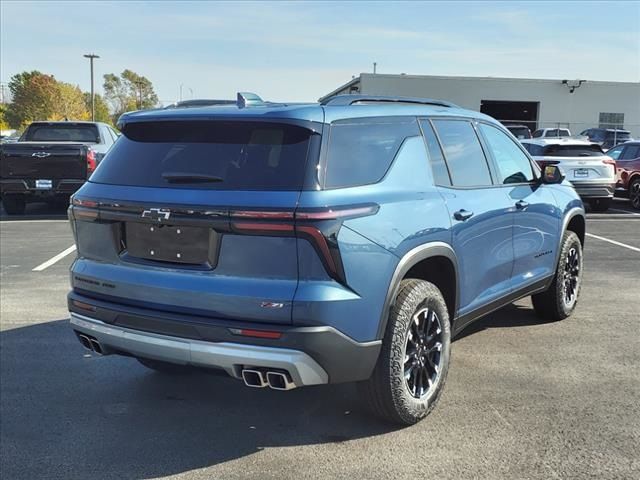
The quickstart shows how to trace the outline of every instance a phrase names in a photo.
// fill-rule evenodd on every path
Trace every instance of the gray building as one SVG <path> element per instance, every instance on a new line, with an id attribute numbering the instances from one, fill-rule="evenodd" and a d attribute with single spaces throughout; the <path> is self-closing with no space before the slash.
<path id="1" fill-rule="evenodd" d="M 506 123 L 519 123 L 527 125 L 532 130 L 547 127 L 567 127 L 575 134 L 592 127 L 623 128 L 630 130 L 634 138 L 640 138 L 640 82 L 625 82 L 529 79 L 482 77 L 464 77 L 382 74 L 363 73 L 324 96 L 320 100 L 337 94 L 354 93 L 373 95 L 384 95 L 424 97 L 450 101 L 462 107 L 482 112 Z"/>

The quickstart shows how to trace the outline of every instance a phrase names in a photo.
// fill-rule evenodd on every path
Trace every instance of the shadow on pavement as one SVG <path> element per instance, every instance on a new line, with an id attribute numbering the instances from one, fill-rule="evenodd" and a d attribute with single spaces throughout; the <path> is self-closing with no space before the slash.
<path id="1" fill-rule="evenodd" d="M 68 202 L 51 203 L 38 202 L 27 204 L 25 212 L 23 215 L 10 215 L 6 213 L 0 202 L 0 220 L 33 220 L 66 219 L 67 215 L 66 211 L 68 206 Z"/>
<path id="2" fill-rule="evenodd" d="M 382 434 L 395 428 L 380 422 L 363 411 L 353 384 L 311 387 L 285 392 L 247 388 L 237 380 L 198 372 L 185 376 L 166 376 L 146 369 L 133 359 L 113 356 L 97 357 L 88 355 L 77 341 L 65 319 L 0 332 L 1 441 L 0 457 L 5 478 L 151 478 L 181 473 L 217 464 L 256 453 L 264 448 L 329 443 Z"/>
<path id="3" fill-rule="evenodd" d="M 541 319 L 535 313 L 531 305 L 526 305 L 510 304 L 485 317 L 474 322 L 457 335 L 454 340 L 458 340 L 484 330 L 498 328 L 508 328 L 540 325 L 553 322 Z"/>

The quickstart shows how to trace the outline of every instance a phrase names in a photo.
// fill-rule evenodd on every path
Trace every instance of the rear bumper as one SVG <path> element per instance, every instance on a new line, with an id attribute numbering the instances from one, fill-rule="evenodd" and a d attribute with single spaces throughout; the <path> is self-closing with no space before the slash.
<path id="1" fill-rule="evenodd" d="M 236 378 L 241 378 L 242 367 L 270 368 L 288 371 L 294 383 L 298 386 L 365 380 L 370 377 L 378 357 L 381 341 L 358 343 L 331 327 L 296 327 L 277 325 L 253 324 L 245 322 L 182 315 L 121 305 L 94 299 L 71 292 L 68 299 L 72 328 L 78 332 L 94 337 L 100 342 L 105 354 L 119 354 L 149 358 L 180 364 L 222 369 Z M 233 334 L 239 329 L 253 329 L 281 332 L 279 339 L 256 338 Z M 86 305 L 82 309 L 74 304 L 74 300 Z"/>
<path id="2" fill-rule="evenodd" d="M 579 196 L 583 198 L 613 198 L 615 190 L 615 183 L 599 183 L 601 184 L 588 183 L 572 182 L 575 189 Z"/>
<path id="3" fill-rule="evenodd" d="M 4 179 L 0 181 L 0 194 L 20 194 L 30 196 L 40 196 L 42 197 L 58 195 L 69 195 L 74 193 L 84 184 L 86 180 L 78 179 L 70 179 L 54 180 L 53 188 L 49 189 L 39 189 L 35 187 L 35 180 L 13 179 L 8 180 Z"/>

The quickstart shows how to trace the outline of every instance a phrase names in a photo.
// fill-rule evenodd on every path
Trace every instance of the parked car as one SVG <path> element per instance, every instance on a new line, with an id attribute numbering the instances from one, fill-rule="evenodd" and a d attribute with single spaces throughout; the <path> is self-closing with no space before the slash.
<path id="1" fill-rule="evenodd" d="M 533 139 L 521 141 L 524 147 L 542 168 L 548 165 L 557 165 L 568 180 L 572 183 L 580 197 L 591 206 L 592 210 L 601 212 L 607 210 L 610 206 L 613 198 L 615 187 L 615 161 L 604 153 L 599 145 L 591 143 L 585 140 L 569 139 Z"/>
<path id="2" fill-rule="evenodd" d="M 429 414 L 440 396 L 448 373 L 452 337 L 478 318 L 521 297 L 532 295 L 535 311 L 543 318 L 560 320 L 572 314 L 580 292 L 585 219 L 582 202 L 556 166 L 547 166 L 543 173 L 503 126 L 488 116 L 437 100 L 341 95 L 319 104 L 289 105 L 263 102 L 255 95 L 239 94 L 237 105 L 143 111 L 122 115 L 119 125 L 123 135 L 85 185 L 73 197 L 69 213 L 79 254 L 71 268 L 71 291 L 68 298 L 72 326 L 83 346 L 97 353 L 130 355 L 151 369 L 173 372 L 191 366 L 221 369 L 249 386 L 288 390 L 301 386 L 354 381 L 375 413 L 399 423 L 412 424 Z"/>
<path id="3" fill-rule="evenodd" d="M 629 131 L 620 129 L 591 128 L 581 132 L 580 135 L 585 137 L 590 141 L 599 145 L 605 150 L 626 142 L 633 140 Z"/>
<path id="4" fill-rule="evenodd" d="M 58 201 L 68 203 L 69 197 L 86 181 L 118 136 L 117 132 L 104 123 L 66 122 L 33 122 L 25 131 L 17 142 L 0 144 L 0 193 L 5 211 L 9 214 L 23 214 L 27 203 L 37 201 L 53 202 Z"/>
<path id="5" fill-rule="evenodd" d="M 571 131 L 567 128 L 544 128 L 536 130 L 533 134 L 531 138 L 554 138 L 571 137 Z"/>
<path id="6" fill-rule="evenodd" d="M 607 155 L 616 161 L 616 181 L 616 193 L 620 192 L 623 196 L 627 196 L 635 209 L 640 209 L 640 141 L 634 141 L 617 146 L 607 151 Z"/>
<path id="7" fill-rule="evenodd" d="M 523 125 L 504 125 L 512 134 L 512 135 L 518 139 L 529 139 L 533 137 L 530 130 L 527 126 Z"/>

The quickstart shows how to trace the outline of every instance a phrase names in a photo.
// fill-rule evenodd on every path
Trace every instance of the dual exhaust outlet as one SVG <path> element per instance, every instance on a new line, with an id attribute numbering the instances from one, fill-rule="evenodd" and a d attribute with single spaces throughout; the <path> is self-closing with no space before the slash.
<path id="1" fill-rule="evenodd" d="M 291 379 L 290 375 L 285 371 L 260 370 L 256 369 L 242 369 L 242 377 L 245 383 L 248 387 L 259 388 L 269 387 L 275 390 L 290 390 L 297 387 Z"/>
<path id="2" fill-rule="evenodd" d="M 84 348 L 95 353 L 99 355 L 104 355 L 104 350 L 101 345 L 97 339 L 88 335 L 76 332 L 77 337 Z"/>

